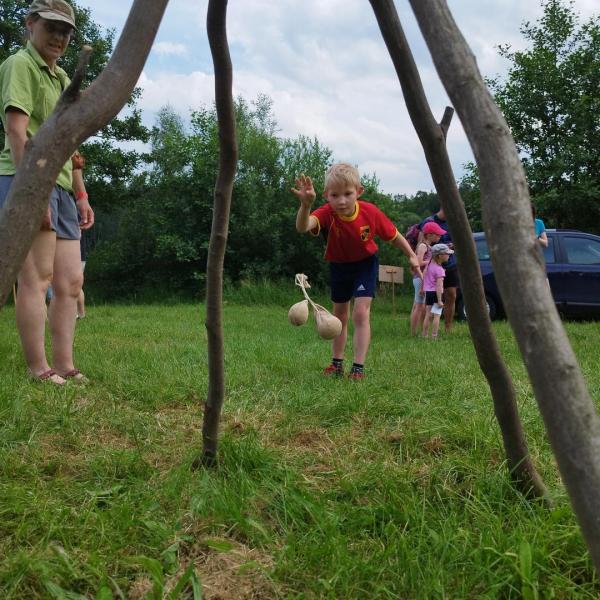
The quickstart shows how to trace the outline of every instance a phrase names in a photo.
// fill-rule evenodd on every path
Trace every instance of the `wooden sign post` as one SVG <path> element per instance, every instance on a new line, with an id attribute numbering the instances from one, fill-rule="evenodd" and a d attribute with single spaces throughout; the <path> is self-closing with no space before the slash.
<path id="1" fill-rule="evenodd" d="M 378 277 L 380 282 L 390 282 L 392 285 L 392 316 L 394 319 L 396 315 L 395 310 L 395 283 L 403 284 L 403 267 L 388 265 L 379 265 L 379 273 Z"/>

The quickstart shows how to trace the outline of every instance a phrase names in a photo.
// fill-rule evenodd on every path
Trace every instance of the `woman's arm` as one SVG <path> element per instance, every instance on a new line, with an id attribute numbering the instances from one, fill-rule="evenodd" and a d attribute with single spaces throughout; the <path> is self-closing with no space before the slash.
<path id="1" fill-rule="evenodd" d="M 15 108 L 9 107 L 6 112 L 6 134 L 8 139 L 11 152 L 11 157 L 16 168 L 18 168 L 23 156 L 26 143 L 28 139 L 27 134 L 27 129 L 29 122 L 29 116 L 25 113 Z"/>
<path id="2" fill-rule="evenodd" d="M 80 228 L 84 230 L 92 227 L 94 223 L 94 213 L 89 203 L 88 196 L 85 186 L 82 173 L 82 169 L 73 169 L 73 191 L 75 196 L 77 207 L 80 217 Z"/>
<path id="3" fill-rule="evenodd" d="M 545 230 L 538 236 L 538 240 L 541 245 L 545 248 L 547 248 L 549 243 L 548 240 Z"/>

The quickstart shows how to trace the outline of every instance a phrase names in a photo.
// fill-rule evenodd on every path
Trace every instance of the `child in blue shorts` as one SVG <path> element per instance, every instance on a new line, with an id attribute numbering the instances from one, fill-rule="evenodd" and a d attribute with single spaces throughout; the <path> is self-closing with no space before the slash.
<path id="1" fill-rule="evenodd" d="M 347 328 L 350 312 L 350 300 L 354 298 L 352 317 L 354 328 L 353 344 L 354 360 L 348 378 L 361 380 L 364 376 L 364 365 L 370 341 L 370 307 L 374 297 L 378 270 L 377 245 L 373 239 L 377 236 L 402 250 L 408 258 L 412 269 L 420 271 L 416 256 L 409 244 L 383 212 L 373 204 L 359 199 L 364 190 L 357 169 L 348 163 L 337 163 L 326 172 L 324 196 L 328 202 L 311 213 L 311 206 L 317 197 L 310 177 L 301 174 L 296 180 L 296 187 L 291 190 L 301 200 L 296 219 L 296 228 L 301 233 L 311 232 L 316 237 L 322 230 L 327 236 L 325 259 L 330 265 L 331 298 L 333 302 L 333 313 L 342 323 L 342 331 L 333 341 L 333 361 L 324 371 L 325 375 L 343 376 L 344 353 L 348 332 Z"/>

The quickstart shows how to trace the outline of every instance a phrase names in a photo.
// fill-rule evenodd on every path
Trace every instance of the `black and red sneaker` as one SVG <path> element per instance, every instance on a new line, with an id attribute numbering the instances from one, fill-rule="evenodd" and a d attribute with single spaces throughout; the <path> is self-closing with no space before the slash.
<path id="1" fill-rule="evenodd" d="M 333 365 L 335 364 L 331 364 L 323 370 L 323 375 L 327 376 L 336 377 L 342 377 L 343 375 L 343 369 L 341 366 Z"/>
<path id="2" fill-rule="evenodd" d="M 349 380 L 361 380 L 365 378 L 365 374 L 364 371 L 358 371 L 352 370 L 347 376 Z"/>

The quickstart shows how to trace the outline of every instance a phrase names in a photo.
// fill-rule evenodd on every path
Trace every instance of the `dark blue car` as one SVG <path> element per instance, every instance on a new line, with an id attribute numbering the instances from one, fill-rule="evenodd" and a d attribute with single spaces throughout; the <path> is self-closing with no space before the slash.
<path id="1" fill-rule="evenodd" d="M 547 229 L 548 247 L 544 251 L 548 279 L 558 311 L 563 315 L 573 317 L 600 317 L 600 236 L 573 230 Z M 497 286 L 484 233 L 475 233 L 474 237 L 483 279 L 484 288 L 491 318 L 493 319 L 504 315 L 503 303 Z M 462 319 L 466 316 L 460 290 L 457 299 L 457 316 Z"/>

